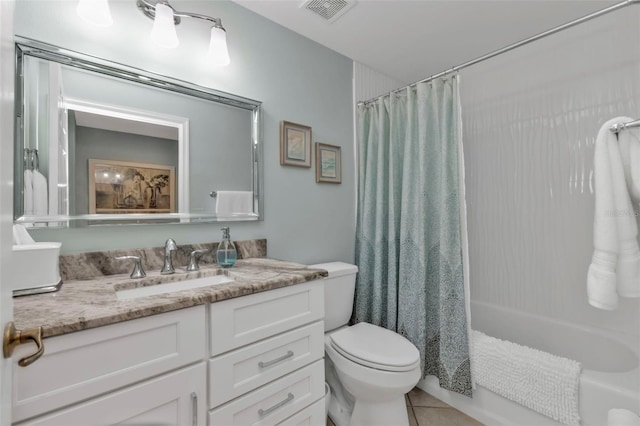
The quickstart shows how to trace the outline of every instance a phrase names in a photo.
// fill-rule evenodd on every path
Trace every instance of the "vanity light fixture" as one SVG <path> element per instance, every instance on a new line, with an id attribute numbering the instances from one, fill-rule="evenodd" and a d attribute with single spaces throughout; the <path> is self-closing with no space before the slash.
<path id="1" fill-rule="evenodd" d="M 161 46 L 169 48 L 174 48 L 178 46 L 178 41 L 175 26 L 181 24 L 181 18 L 193 18 L 207 21 L 212 23 L 210 34 L 209 56 L 213 65 L 228 65 L 230 62 L 226 40 L 226 32 L 223 26 L 220 18 L 214 18 L 204 15 L 187 12 L 177 11 L 170 6 L 167 0 L 163 0 L 155 1 L 151 0 L 137 0 L 137 7 L 148 17 L 154 21 L 151 37 L 154 41 Z"/>
<path id="2" fill-rule="evenodd" d="M 167 48 L 176 48 L 179 44 L 174 22 L 174 11 L 168 4 L 158 3 L 155 7 L 155 16 L 151 34 L 150 37 L 159 46 Z"/>
<path id="3" fill-rule="evenodd" d="M 107 27 L 112 26 L 113 22 L 108 2 L 108 0 L 80 0 L 76 9 L 77 12 L 80 17 L 89 23 L 101 27 Z"/>

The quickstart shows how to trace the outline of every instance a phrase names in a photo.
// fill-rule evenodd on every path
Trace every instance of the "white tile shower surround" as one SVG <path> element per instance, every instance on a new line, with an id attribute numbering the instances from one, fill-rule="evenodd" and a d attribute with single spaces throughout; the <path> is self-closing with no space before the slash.
<path id="1" fill-rule="evenodd" d="M 459 411 L 417 387 L 416 387 L 406 395 L 407 407 L 410 426 L 481 426 L 483 424 Z M 326 426 L 335 426 L 331 419 L 327 419 Z"/>

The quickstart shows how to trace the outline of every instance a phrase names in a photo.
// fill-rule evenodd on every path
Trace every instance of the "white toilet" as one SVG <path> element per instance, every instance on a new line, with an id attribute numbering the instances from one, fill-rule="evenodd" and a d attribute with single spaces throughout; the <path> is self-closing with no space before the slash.
<path id="1" fill-rule="evenodd" d="M 404 395 L 416 385 L 421 375 L 419 352 L 415 346 L 404 337 L 392 331 L 367 323 L 359 323 L 352 326 L 348 326 L 353 306 L 357 266 L 339 262 L 312 265 L 308 267 L 328 270 L 329 275 L 325 280 L 325 352 L 326 378 L 332 388 L 332 398 L 338 397 L 338 401 L 333 401 L 330 406 L 330 415 L 336 426 L 370 426 L 409 425 Z M 344 399 L 348 403 L 340 402 L 341 390 L 333 387 L 344 387 L 348 393 Z M 331 383 L 331 378 L 336 376 L 339 383 Z M 351 401 L 354 407 L 344 407 L 339 404 L 350 405 Z"/>

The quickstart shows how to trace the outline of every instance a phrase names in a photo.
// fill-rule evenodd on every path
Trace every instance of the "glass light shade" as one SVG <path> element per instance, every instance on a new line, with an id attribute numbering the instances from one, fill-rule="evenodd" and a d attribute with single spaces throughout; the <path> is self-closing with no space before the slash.
<path id="1" fill-rule="evenodd" d="M 155 17 L 151 35 L 151 39 L 159 46 L 167 48 L 176 48 L 179 44 L 177 34 L 175 29 L 173 9 L 165 4 L 157 3 L 155 9 Z"/>
<path id="2" fill-rule="evenodd" d="M 87 22 L 96 26 L 103 27 L 108 27 L 112 25 L 113 21 L 109 7 L 108 0 L 80 0 L 76 9 L 77 12 L 80 17 Z"/>
<path id="3" fill-rule="evenodd" d="M 226 39 L 226 33 L 223 29 L 216 27 L 211 27 L 211 35 L 209 49 L 209 55 L 211 62 L 215 65 L 225 66 L 230 63 L 230 57 L 229 57 Z"/>

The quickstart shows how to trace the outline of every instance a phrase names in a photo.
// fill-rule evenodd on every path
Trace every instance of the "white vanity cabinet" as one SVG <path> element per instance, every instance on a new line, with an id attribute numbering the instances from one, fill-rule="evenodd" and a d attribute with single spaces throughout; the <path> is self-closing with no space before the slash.
<path id="1" fill-rule="evenodd" d="M 180 425 L 205 425 L 206 403 L 206 342 L 206 306 L 196 307 L 157 315 L 44 339 L 45 354 L 35 363 L 27 367 L 17 366 L 17 360 L 33 349 L 19 347 L 13 357 L 13 422 L 22 425 L 78 425 L 130 423 L 139 416 L 160 415 Z"/>
<path id="2" fill-rule="evenodd" d="M 155 315 L 44 339 L 45 354 L 35 363 L 25 368 L 17 366 L 17 360 L 31 352 L 31 344 L 18 347 L 13 357 L 13 422 L 15 426 L 38 425 L 145 424 L 190 426 L 300 424 L 324 425 L 324 294 L 322 281 L 313 281 L 199 306 Z"/>

